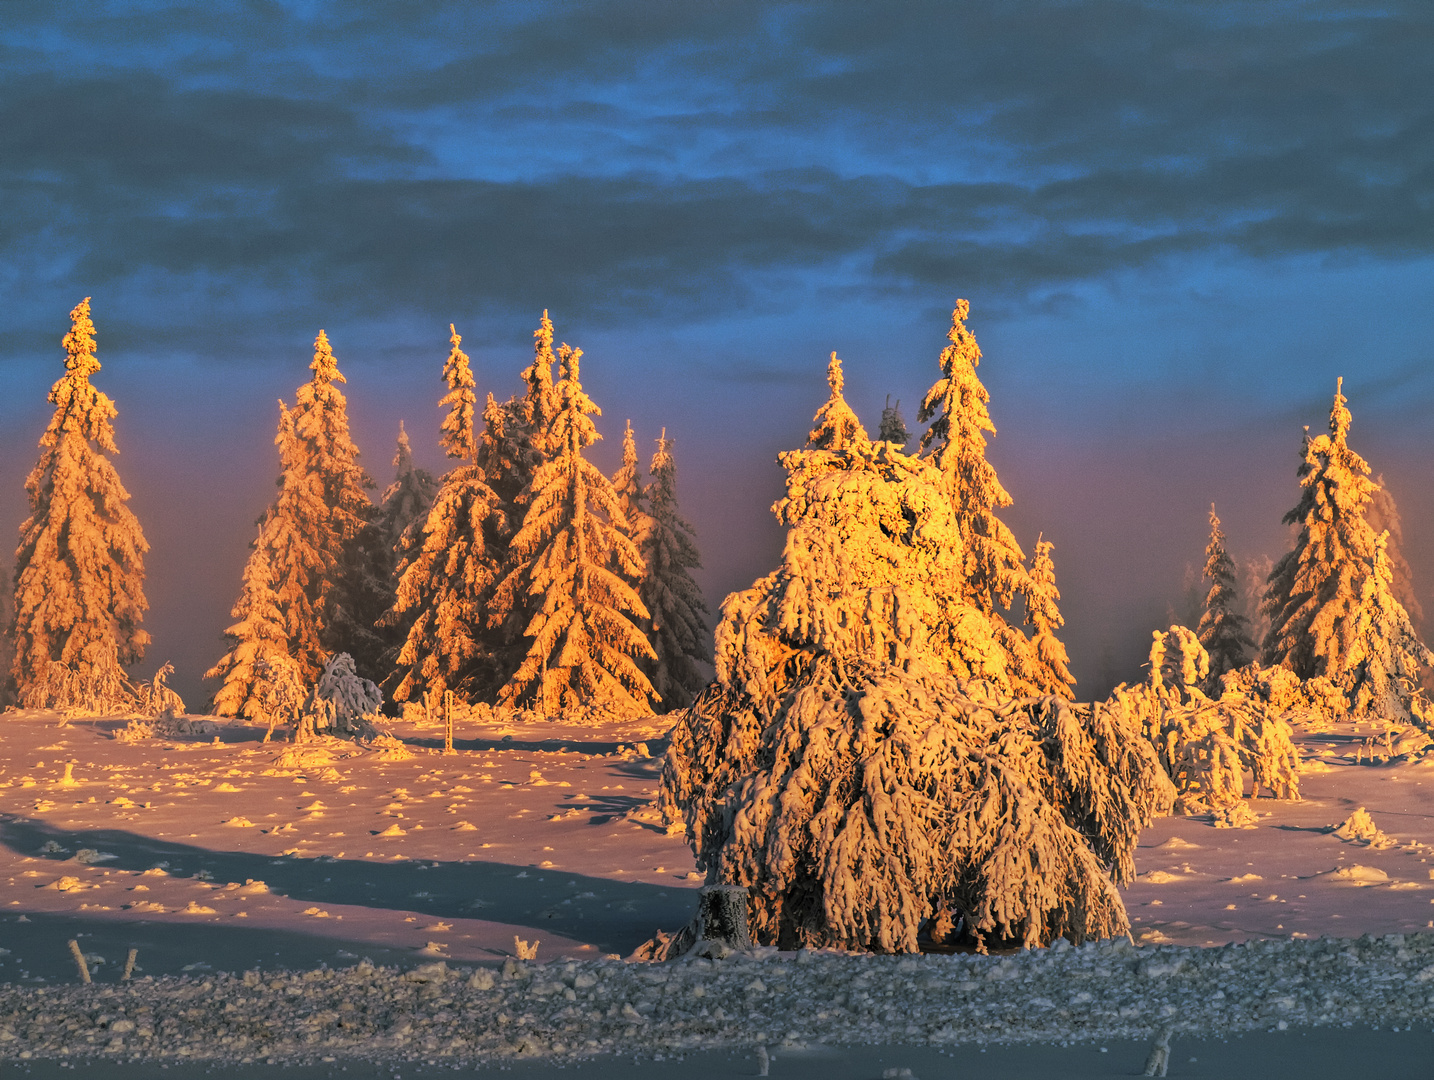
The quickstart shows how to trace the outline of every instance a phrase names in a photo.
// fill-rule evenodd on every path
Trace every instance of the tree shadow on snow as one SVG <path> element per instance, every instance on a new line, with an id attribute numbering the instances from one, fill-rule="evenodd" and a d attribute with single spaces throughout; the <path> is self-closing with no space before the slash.
<path id="1" fill-rule="evenodd" d="M 161 865 L 170 877 L 199 879 L 216 886 L 263 880 L 271 892 L 301 902 L 355 905 L 381 910 L 418 912 L 436 917 L 473 918 L 544 929 L 625 956 L 660 928 L 675 930 L 690 920 L 696 895 L 690 887 L 620 882 L 554 869 L 479 860 L 443 861 L 413 859 L 384 863 L 321 855 L 313 858 L 215 850 L 157 839 L 118 829 L 66 830 L 29 818 L 0 814 L 0 842 L 20 855 L 49 860 L 58 874 L 74 866 L 73 855 L 84 848 L 116 856 L 101 863 L 107 869 L 142 871 Z"/>

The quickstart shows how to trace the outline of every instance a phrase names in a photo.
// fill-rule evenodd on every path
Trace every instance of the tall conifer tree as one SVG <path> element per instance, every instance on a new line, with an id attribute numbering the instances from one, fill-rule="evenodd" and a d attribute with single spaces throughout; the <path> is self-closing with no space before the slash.
<path id="1" fill-rule="evenodd" d="M 451 326 L 451 348 L 442 373 L 449 392 L 440 401 L 450 409 L 442 424 L 440 442 L 447 456 L 461 462 L 445 476 L 432 506 L 401 567 L 395 602 L 383 621 L 409 627 L 397 660 L 395 699 L 402 701 L 451 690 L 470 701 L 490 695 L 501 676 L 496 659 L 485 640 L 485 616 L 499 561 L 497 544 L 507 529 L 501 504 L 476 461 L 480 445 L 474 429 L 475 381 L 455 327 Z"/>
<path id="2" fill-rule="evenodd" d="M 140 626 L 147 606 L 143 589 L 146 542 L 111 458 L 117 452 L 112 421 L 118 413 L 112 401 L 90 384 L 90 377 L 100 370 L 88 297 L 71 311 L 71 328 L 64 338 L 66 374 L 52 386 L 49 399 L 56 409 L 40 443 L 41 455 L 25 482 L 31 515 L 21 527 L 15 567 L 12 676 L 20 702 L 29 707 L 115 707 L 125 696 L 121 666 L 141 660 L 150 637 Z"/>
<path id="3" fill-rule="evenodd" d="M 626 533 L 621 507 L 608 477 L 583 457 L 583 450 L 600 438 L 590 416 L 601 412 L 580 386 L 580 351 L 563 344 L 558 353 L 563 375 L 557 389 L 559 405 L 544 442 L 551 455 L 532 478 L 523 525 L 512 540 L 510 567 L 501 591 L 526 601 L 533 614 L 524 628 L 527 650 L 512 677 L 499 693 L 499 704 L 532 707 L 550 716 L 576 707 L 597 706 L 638 712 L 647 709 L 654 691 L 638 663 L 655 657 L 637 622 L 649 614 L 628 581 L 641 575 L 641 555 Z"/>
<path id="4" fill-rule="evenodd" d="M 515 587 L 520 576 L 513 574 L 522 560 L 511 549 L 512 538 L 522 527 L 530 501 L 530 486 L 537 471 L 551 457 L 551 426 L 560 404 L 552 373 L 556 358 L 553 350 L 554 328 L 546 308 L 534 336 L 534 360 L 520 375 L 527 389 L 523 398 L 514 397 L 499 407 L 490 395 L 479 450 L 479 463 L 490 486 L 499 496 L 507 527 L 502 539 L 506 554 L 498 587 L 492 597 L 487 616 L 488 635 L 499 668 L 512 672 L 528 649 L 524 634 L 536 611 L 534 599 Z"/>
<path id="5" fill-rule="evenodd" d="M 638 594 L 649 613 L 648 636 L 657 658 L 650 664 L 651 680 L 665 712 L 688 706 L 707 681 L 702 666 L 711 662 L 706 646 L 706 605 L 691 572 L 701 566 L 693 528 L 679 513 L 676 495 L 676 468 L 671 445 L 664 428 L 649 468 L 651 480 L 645 489 L 650 518 L 639 547 L 646 567 Z"/>
<path id="6" fill-rule="evenodd" d="M 1025 635 L 1007 623 L 1001 612 L 1009 609 L 1018 596 L 1030 598 L 1033 588 L 1023 553 L 1013 534 L 996 513 L 1013 502 L 985 457 L 985 433 L 996 433 L 988 411 L 989 394 L 975 373 L 981 358 L 980 346 L 965 324 L 969 303 L 961 298 L 954 309 L 947 347 L 940 356 L 942 376 L 925 394 L 917 421 L 931 424 L 920 440 L 920 449 L 940 469 L 955 511 L 956 522 L 964 542 L 964 599 L 988 619 L 993 637 L 1008 656 L 1007 668 L 1013 693 L 1068 694 L 1070 687 L 1056 678 L 1037 660 Z"/>
<path id="7" fill-rule="evenodd" d="M 1302 491 L 1299 503 L 1284 516 L 1285 523 L 1299 527 L 1294 546 L 1276 565 L 1270 576 L 1263 606 L 1272 618 L 1264 646 L 1264 662 L 1290 668 L 1301 680 L 1324 675 L 1344 692 L 1355 713 L 1370 711 L 1392 719 L 1404 719 L 1420 709 L 1415 695 L 1421 668 L 1434 660 L 1392 592 L 1392 573 L 1383 536 L 1376 535 L 1364 515 L 1375 488 L 1368 465 L 1346 442 L 1352 418 L 1339 379 L 1330 416 L 1328 434 L 1304 438 L 1302 463 L 1298 471 Z"/>
<path id="8" fill-rule="evenodd" d="M 323 580 L 316 601 L 321 614 L 319 637 L 324 653 L 348 652 L 354 657 L 361 675 L 371 674 L 383 644 L 373 625 L 381 613 L 385 583 L 376 579 L 382 560 L 375 561 L 372 549 L 378 538 L 365 528 L 372 519 L 374 509 L 367 492 L 376 485 L 359 463 L 359 452 L 350 435 L 346 400 L 336 384 L 345 383 L 324 330 L 320 330 L 315 342 L 312 380 L 298 388 L 293 412 L 295 437 L 303 455 L 304 468 L 317 486 L 327 510 L 327 519 L 315 539 L 331 569 Z M 315 656 L 315 677 L 329 657 Z"/>
<path id="9" fill-rule="evenodd" d="M 1199 642 L 1209 655 L 1209 671 L 1205 686 L 1212 693 L 1218 688 L 1223 675 L 1248 663 L 1254 643 L 1246 628 L 1246 621 L 1240 612 L 1235 565 L 1225 549 L 1225 536 L 1213 503 L 1209 513 L 1210 537 L 1205 551 L 1206 559 L 1203 576 L 1210 583 L 1196 631 Z"/>
<path id="10" fill-rule="evenodd" d="M 365 491 L 374 484 L 358 463 L 358 451 L 349 434 L 345 398 L 334 384 L 345 382 L 323 329 L 315 339 L 311 381 L 298 388 L 293 410 L 279 400 L 280 418 L 275 439 L 280 458 L 279 494 L 260 520 L 260 530 L 244 572 L 241 594 L 230 614 L 240 621 L 226 631 L 229 651 L 205 676 L 223 680 L 213 704 L 221 716 L 259 701 L 264 691 L 251 653 L 269 655 L 268 640 L 244 637 L 256 627 L 244 613 L 263 604 L 254 592 L 266 580 L 284 624 L 287 654 L 303 683 L 314 683 L 334 652 L 349 652 L 372 666 L 381 651 L 381 640 L 372 625 L 381 609 L 382 589 L 370 550 L 378 540 L 368 527 L 374 510 Z"/>

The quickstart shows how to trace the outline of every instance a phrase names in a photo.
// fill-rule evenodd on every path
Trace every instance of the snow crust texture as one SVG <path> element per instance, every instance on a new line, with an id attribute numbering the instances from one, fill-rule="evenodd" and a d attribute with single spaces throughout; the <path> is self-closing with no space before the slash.
<path id="1" fill-rule="evenodd" d="M 450 969 L 442 961 L 405 972 L 361 963 L 349 969 L 143 979 L 128 983 L 43 988 L 0 987 L 0 1059 L 81 1057 L 154 1061 L 297 1062 L 328 1060 L 495 1062 L 520 1058 L 571 1059 L 603 1054 L 659 1053 L 750 1045 L 873 1044 L 943 1045 L 1155 1038 L 1161 1031 L 1208 1036 L 1293 1026 L 1426 1025 L 1434 1018 L 1434 934 L 1392 935 L 1376 938 L 1260 941 L 1214 949 L 1133 946 L 1126 939 L 996 956 L 965 954 L 897 958 L 759 949 L 745 956 L 655 966 L 608 960 L 533 965 L 509 959 L 501 971 Z"/>

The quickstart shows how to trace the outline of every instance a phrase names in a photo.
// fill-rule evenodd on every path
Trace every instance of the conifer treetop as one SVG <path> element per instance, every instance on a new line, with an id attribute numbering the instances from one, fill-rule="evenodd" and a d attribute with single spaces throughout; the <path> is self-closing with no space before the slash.
<path id="1" fill-rule="evenodd" d="M 317 384 L 335 382 L 346 383 L 346 379 L 338 369 L 337 362 L 324 330 L 320 328 L 314 344 L 314 356 L 310 368 L 314 373 L 313 382 Z"/>
<path id="2" fill-rule="evenodd" d="M 893 405 L 888 394 L 882 413 L 877 440 L 897 443 L 899 449 L 904 449 L 911 437 L 900 408 L 900 399 Z"/>
<path id="3" fill-rule="evenodd" d="M 1010 529 L 997 517 L 996 510 L 1011 505 L 1012 501 L 986 457 L 985 433 L 996 432 L 988 411 L 989 394 L 975 373 L 982 355 L 974 337 L 964 323 L 970 308 L 966 300 L 958 300 L 947 337 L 950 343 L 940 355 L 941 378 L 925 394 L 917 419 L 930 425 L 920 441 L 920 452 L 940 470 L 955 510 L 958 526 L 966 544 L 966 598 L 988 616 L 1018 668 L 1026 658 L 1019 634 L 1005 625 L 999 613 L 1030 588 L 1025 556 Z"/>
<path id="4" fill-rule="evenodd" d="M 67 354 L 65 363 L 67 370 L 79 379 L 86 379 L 99 370 L 101 366 L 96 356 L 96 345 L 95 328 L 90 315 L 90 297 L 85 297 L 70 313 L 72 325 L 62 342 Z"/>
<path id="5" fill-rule="evenodd" d="M 451 323 L 451 349 L 443 370 L 443 378 L 450 390 L 439 402 L 440 407 L 449 406 L 449 413 L 442 422 L 440 443 L 447 456 L 473 464 L 477 457 L 477 444 L 474 425 L 474 408 L 477 400 L 474 388 L 476 383 L 470 367 L 469 357 L 460 349 L 461 337 Z"/>
<path id="6" fill-rule="evenodd" d="M 645 502 L 634 435 L 630 419 L 625 426 L 622 451 L 622 464 L 613 479 L 613 486 L 633 537 L 639 542 L 646 516 L 643 506 Z"/>
<path id="7" fill-rule="evenodd" d="M 111 422 L 118 413 L 110 398 L 93 387 L 88 379 L 102 368 L 96 356 L 96 331 L 90 315 L 90 298 L 87 297 L 70 312 L 71 328 L 62 341 L 66 354 L 66 374 L 52 386 L 48 399 L 57 409 L 41 446 L 58 446 L 58 432 L 76 425 L 73 429 L 80 437 L 93 441 L 107 454 L 118 454 Z"/>
<path id="8" fill-rule="evenodd" d="M 540 437 L 546 433 L 560 406 L 558 392 L 554 386 L 552 370 L 557 358 L 553 351 L 554 329 L 547 309 L 544 309 L 539 328 L 534 331 L 534 359 L 532 364 L 521 373 L 528 390 L 525 404 L 528 424 L 536 436 Z"/>
<path id="9" fill-rule="evenodd" d="M 835 451 L 841 451 L 854 442 L 868 442 L 868 436 L 854 412 L 843 399 L 844 377 L 840 360 L 837 353 L 832 351 L 826 373 L 831 395 L 814 416 L 814 426 L 807 441 L 812 448 Z"/>
<path id="10" fill-rule="evenodd" d="M 392 464 L 395 470 L 396 478 L 400 478 L 414 468 L 410 439 L 406 432 L 404 421 L 400 418 L 395 454 Z"/>
<path id="11" fill-rule="evenodd" d="M 994 509 L 1011 505 L 1011 499 L 984 458 L 986 446 L 985 433 L 995 434 L 996 429 L 989 415 L 989 393 L 976 375 L 982 354 L 974 336 L 964 324 L 970 310 L 968 301 L 958 298 L 947 337 L 950 343 L 940 356 L 942 376 L 926 393 L 918 413 L 918 422 L 931 425 L 921 438 L 920 450 L 929 453 L 942 472 L 956 475 L 965 494 L 974 510 Z"/>

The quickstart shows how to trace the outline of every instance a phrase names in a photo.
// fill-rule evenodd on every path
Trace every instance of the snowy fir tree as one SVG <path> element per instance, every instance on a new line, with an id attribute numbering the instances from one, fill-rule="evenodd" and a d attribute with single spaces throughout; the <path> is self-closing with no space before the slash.
<path id="1" fill-rule="evenodd" d="M 345 382 L 323 329 L 315 340 L 312 380 L 297 389 L 293 420 L 294 436 L 302 454 L 303 467 L 320 493 L 328 514 L 314 540 L 330 568 L 315 599 L 320 613 L 319 636 L 324 655 L 308 657 L 296 653 L 306 674 L 315 678 L 333 653 L 348 652 L 359 660 L 361 675 L 373 669 L 384 645 L 373 625 L 383 610 L 387 582 L 379 578 L 384 563 L 372 550 L 378 539 L 366 526 L 372 520 L 374 508 L 367 492 L 376 485 L 359 463 L 359 452 L 350 435 L 346 400 L 336 384 Z"/>
<path id="2" fill-rule="evenodd" d="M 501 537 L 506 559 L 499 578 L 513 582 L 522 559 L 511 551 L 511 539 L 522 526 L 530 500 L 530 487 L 537 471 L 551 456 L 552 423 L 559 410 L 559 396 L 551 375 L 556 359 L 553 349 L 554 327 L 546 309 L 534 334 L 534 359 L 521 374 L 527 392 L 499 406 L 489 394 L 477 459 L 488 483 L 499 499 L 507 530 Z M 537 611 L 536 601 L 518 589 L 500 589 L 492 596 L 487 619 L 498 667 L 511 672 L 526 653 L 525 631 Z"/>
<path id="3" fill-rule="evenodd" d="M 485 638 L 486 612 L 500 562 L 500 540 L 508 531 L 501 503 L 476 461 L 480 447 L 474 427 L 475 380 L 456 329 L 451 326 L 450 352 L 442 373 L 449 392 L 440 400 L 449 410 L 441 426 L 441 444 L 447 456 L 461 462 L 445 478 L 422 525 L 406 545 L 393 605 L 382 622 L 408 629 L 394 671 L 394 700 L 407 701 L 452 690 L 468 701 L 491 694 L 503 674 Z"/>
<path id="4" fill-rule="evenodd" d="M 989 394 L 975 373 L 981 358 L 979 346 L 965 324 L 970 305 L 958 299 L 948 336 L 949 344 L 940 357 L 942 377 L 926 392 L 917 421 L 930 424 L 919 445 L 941 472 L 964 545 L 963 598 L 990 622 L 993 637 L 1008 658 L 1004 666 L 1017 693 L 1070 693 L 1070 686 L 1060 681 L 1035 657 L 1028 639 L 1002 616 L 1018 597 L 1028 597 L 1033 587 L 1021 548 L 996 511 L 1013 502 L 985 457 L 985 433 L 996 432 L 988 411 Z"/>
<path id="5" fill-rule="evenodd" d="M 266 684 L 271 664 L 289 656 L 288 628 L 275 587 L 268 555 L 274 544 L 265 534 L 265 527 L 277 527 L 277 518 L 269 516 L 264 521 L 244 569 L 240 596 L 231 610 L 231 616 L 237 621 L 225 630 L 229 650 L 203 677 L 222 682 L 209 707 L 215 715 L 240 717 L 266 723 L 271 720 Z"/>
<path id="6" fill-rule="evenodd" d="M 1025 601 L 1025 623 L 1032 629 L 1031 651 L 1042 672 L 1039 682 L 1046 687 L 1065 687 L 1058 691 L 1062 696 L 1069 696 L 1069 689 L 1074 687 L 1075 679 L 1069 669 L 1069 657 L 1063 644 L 1054 634 L 1065 623 L 1057 607 L 1060 595 L 1056 585 L 1054 563 L 1051 555 L 1054 545 L 1042 535 L 1037 540 L 1030 571 L 1030 582 Z"/>
<path id="7" fill-rule="evenodd" d="M 640 547 L 645 569 L 638 595 L 649 612 L 647 632 L 656 657 L 649 667 L 650 678 L 666 712 L 686 707 L 707 681 L 703 667 L 709 662 L 706 647 L 706 605 L 691 572 L 701 566 L 693 528 L 680 514 L 676 496 L 676 468 L 671 441 L 664 428 L 649 468 L 651 479 L 645 490 L 650 515 L 649 526 L 642 535 Z"/>
<path id="8" fill-rule="evenodd" d="M 1254 644 L 1240 610 L 1235 567 L 1225 548 L 1225 537 L 1213 503 L 1209 513 L 1210 535 L 1205 551 L 1206 559 L 1203 576 L 1210 583 L 1196 631 L 1199 643 L 1209 656 L 1209 670 L 1204 686 L 1207 693 L 1214 693 L 1225 673 L 1243 666 L 1249 661 Z"/>
<path id="9" fill-rule="evenodd" d="M 1299 477 L 1302 490 L 1300 501 L 1283 519 L 1298 530 L 1293 548 L 1274 567 L 1263 604 L 1272 621 L 1264 646 L 1264 663 L 1286 667 L 1302 680 L 1324 677 L 1341 692 L 1350 711 L 1394 720 L 1423 719 L 1424 705 L 1419 687 L 1421 670 L 1434 660 L 1392 592 L 1393 574 L 1384 539 L 1371 528 L 1364 514 L 1375 490 L 1368 465 L 1347 443 L 1351 418 L 1339 379 L 1326 435 L 1305 435 Z"/>
<path id="10" fill-rule="evenodd" d="M 499 705 L 529 707 L 549 716 L 587 707 L 627 713 L 647 713 L 654 691 L 640 664 L 655 657 L 639 625 L 649 614 L 629 582 L 642 576 L 642 557 L 630 537 L 616 493 L 607 477 L 583 457 L 583 450 L 600 438 L 590 416 L 601 412 L 580 386 L 580 351 L 564 344 L 558 351 L 562 378 L 556 389 L 559 404 L 543 443 L 550 455 L 532 479 L 523 524 L 511 542 L 507 575 L 499 589 L 501 609 L 532 612 L 523 630 L 525 654 L 498 696 Z"/>
<path id="11" fill-rule="evenodd" d="M 1366 519 L 1375 533 L 1388 533 L 1386 549 L 1393 577 L 1392 590 L 1395 598 L 1404 607 L 1417 633 L 1422 628 L 1423 610 L 1413 579 L 1412 568 L 1403 554 L 1403 540 L 1402 521 L 1397 505 L 1381 474 L 1375 480 L 1375 490 L 1365 512 Z"/>
<path id="12" fill-rule="evenodd" d="M 287 655 L 302 683 L 312 685 L 334 651 L 356 651 L 374 660 L 382 649 L 373 625 L 382 591 L 368 547 L 375 541 L 366 529 L 374 512 L 365 490 L 374 485 L 357 462 L 358 452 L 349 435 L 345 398 L 333 383 L 344 381 L 324 331 L 316 337 L 311 381 L 298 389 L 293 410 L 280 401 L 280 418 L 275 441 L 280 457 L 279 494 L 260 520 L 260 531 L 244 573 L 241 595 L 232 612 L 244 628 L 250 588 L 266 578 L 254 561 L 267 563 L 267 582 L 284 623 Z M 213 702 L 218 715 L 240 715 L 224 711 L 261 700 L 266 691 L 257 660 L 270 654 L 266 643 L 255 657 L 239 662 L 241 641 L 230 630 L 228 652 L 206 676 L 223 680 Z"/>
<path id="13" fill-rule="evenodd" d="M 1167 810 L 1174 795 L 1148 742 L 1116 712 L 1048 697 L 1013 699 L 1003 694 L 1008 658 L 986 615 L 968 601 L 962 534 L 946 476 L 932 462 L 900 453 L 892 443 L 853 439 L 839 451 L 813 449 L 784 453 L 788 495 L 773 508 L 788 532 L 780 566 L 751 587 L 727 597 L 717 631 L 716 680 L 678 721 L 665 765 L 660 798 L 668 814 L 680 816 L 707 881 L 748 887 L 754 938 L 764 944 L 914 953 L 924 933 L 937 943 L 965 940 L 982 947 L 1123 935 L 1130 926 L 1115 885 L 1132 877 L 1134 840 L 1153 815 Z"/>
<path id="14" fill-rule="evenodd" d="M 827 379 L 831 395 L 814 416 L 814 425 L 808 437 L 808 445 L 816 449 L 839 451 L 857 441 L 864 443 L 868 441 L 868 437 L 858 418 L 845 401 L 843 394 L 844 378 L 840 361 L 836 353 L 832 351 L 827 370 Z"/>
<path id="15" fill-rule="evenodd" d="M 383 492 L 363 543 L 373 561 L 367 577 L 377 586 L 370 605 L 381 613 L 376 617 L 377 632 L 382 642 L 382 653 L 369 670 L 389 672 L 395 668 L 397 656 L 411 626 L 411 620 L 386 621 L 384 617 L 396 599 L 399 566 L 419 543 L 419 533 L 431 509 L 439 484 L 430 472 L 414 464 L 410 440 L 401 421 L 394 459 L 395 479 Z"/>
<path id="16" fill-rule="evenodd" d="M 71 311 L 71 328 L 64 338 L 66 373 L 52 388 L 48 399 L 56 409 L 40 442 L 41 455 L 25 482 L 31 514 L 21 527 L 14 574 L 11 675 L 18 700 L 28 708 L 70 707 L 101 711 L 127 704 L 130 696 L 121 667 L 141 660 L 150 637 L 140 626 L 147 606 L 143 589 L 146 542 L 111 458 L 118 453 L 112 422 L 118 412 L 110 399 L 90 384 L 91 377 L 100 370 L 88 297 Z"/>
<path id="17" fill-rule="evenodd" d="M 647 499 L 641 477 L 634 435 L 630 420 L 625 427 L 622 451 L 622 463 L 612 479 L 613 489 L 622 512 L 622 520 L 630 539 L 641 549 L 652 522 L 647 510 Z M 629 582 L 636 587 L 645 574 Z"/>
<path id="18" fill-rule="evenodd" d="M 910 433 L 900 409 L 900 400 L 893 405 L 888 394 L 882 414 L 878 434 L 878 441 L 887 441 L 896 443 L 899 449 L 904 450 L 910 439 Z"/>
<path id="19" fill-rule="evenodd" d="M 382 493 L 375 517 L 381 539 L 386 550 L 397 555 L 405 538 L 415 532 L 426 519 L 438 489 L 438 482 L 429 471 L 414 463 L 409 436 L 400 421 L 393 466 L 395 471 L 395 479 Z"/>

